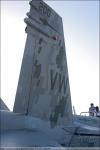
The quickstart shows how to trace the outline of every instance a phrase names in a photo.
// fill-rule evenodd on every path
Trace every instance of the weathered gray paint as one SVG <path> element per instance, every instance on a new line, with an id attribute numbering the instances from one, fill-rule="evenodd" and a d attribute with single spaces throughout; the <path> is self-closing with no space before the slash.
<path id="1" fill-rule="evenodd" d="M 93 146 L 94 147 L 100 147 L 100 126 L 99 128 L 100 119 L 96 117 L 92 118 L 84 117 L 86 118 L 75 116 L 73 118 L 73 123 L 71 123 L 72 119 L 71 103 L 67 66 L 64 44 L 61 18 L 56 16 L 58 15 L 44 3 L 33 1 L 31 2 L 35 5 L 33 10 L 31 9 L 32 20 L 28 19 L 25 19 L 28 25 L 26 31 L 28 33 L 21 71 L 19 81 L 15 104 L 14 111 L 19 113 L 11 112 L 7 110 L 0 110 L 0 144 L 0 148 L 7 149 L 10 147 L 10 149 L 18 149 L 28 147 L 43 147 L 43 149 L 47 147 L 56 147 L 58 150 L 61 146 L 72 147 L 81 147 L 77 149 L 79 149 L 82 147 L 90 147 L 91 150 Z M 61 35 L 61 39 L 55 40 L 56 38 L 51 39 L 51 36 L 48 34 L 57 35 Z M 44 29 L 44 25 L 48 26 Z M 40 10 L 39 9 L 37 13 L 38 5 Z M 47 14 L 43 15 L 45 11 Z M 42 18 L 39 20 L 41 14 Z M 40 23 L 42 19 L 43 24 Z M 34 11 L 34 16 L 32 11 Z M 21 114 L 18 112 L 22 112 Z M 46 18 L 46 20 L 43 19 Z"/>
<path id="2" fill-rule="evenodd" d="M 60 16 L 53 10 L 43 2 L 41 1 L 34 1 L 30 2 L 30 11 L 27 15 L 30 17 L 24 19 L 27 24 L 26 31 L 28 35 L 27 38 L 26 43 L 23 60 L 21 70 L 16 97 L 14 108 L 14 112 L 21 113 L 26 113 L 32 116 L 38 117 L 45 120 L 50 121 L 52 127 L 53 127 L 58 124 L 69 124 L 72 119 L 71 97 L 70 94 L 69 82 L 67 66 L 65 47 L 62 20 Z"/>

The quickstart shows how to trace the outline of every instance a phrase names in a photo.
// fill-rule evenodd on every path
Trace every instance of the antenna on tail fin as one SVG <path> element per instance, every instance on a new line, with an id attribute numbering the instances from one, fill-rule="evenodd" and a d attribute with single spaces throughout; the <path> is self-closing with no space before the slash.
<path id="1" fill-rule="evenodd" d="M 51 8 L 45 3 L 44 2 L 40 0 L 41 1 L 31 1 L 30 4 L 31 8 L 29 13 L 27 13 L 28 17 L 29 18 L 25 18 L 25 21 L 27 25 L 26 29 L 27 35 L 26 45 L 25 48 L 22 64 L 19 81 L 16 96 L 14 107 L 14 112 L 21 113 L 25 113 L 32 116 L 40 118 L 47 121 L 50 121 L 51 126 L 54 127 L 59 124 L 65 124 L 65 125 L 71 122 L 72 120 L 72 111 L 70 91 L 68 74 L 66 57 L 64 39 L 62 20 L 60 16 Z"/>

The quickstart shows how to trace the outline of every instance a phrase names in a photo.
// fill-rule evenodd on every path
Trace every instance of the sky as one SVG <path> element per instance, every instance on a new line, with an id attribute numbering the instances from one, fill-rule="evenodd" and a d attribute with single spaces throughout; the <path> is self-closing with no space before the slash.
<path id="1" fill-rule="evenodd" d="M 95 105 L 99 105 L 99 2 L 97 1 L 46 1 L 46 3 L 50 5 L 62 18 L 63 22 L 64 34 L 65 39 L 66 51 L 68 66 L 69 77 L 71 94 L 72 104 L 75 108 L 77 114 L 80 114 L 80 112 L 87 112 L 91 102 Z M 21 65 L 25 44 L 26 40 L 26 36 L 25 29 L 26 25 L 24 22 L 24 18 L 26 17 L 26 13 L 29 12 L 29 1 L 2 1 L 1 4 L 1 97 L 12 111 L 15 98 L 17 87 L 18 81 Z"/>

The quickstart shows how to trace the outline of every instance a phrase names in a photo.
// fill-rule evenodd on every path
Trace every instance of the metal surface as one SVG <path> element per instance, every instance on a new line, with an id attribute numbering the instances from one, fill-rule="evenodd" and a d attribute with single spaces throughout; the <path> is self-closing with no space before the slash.
<path id="1" fill-rule="evenodd" d="M 50 121 L 51 127 L 55 127 L 58 124 L 66 124 L 66 125 L 71 122 L 72 118 L 71 96 L 70 95 L 69 81 L 67 65 L 65 48 L 63 31 L 62 20 L 60 16 L 53 10 L 43 2 L 41 1 L 34 1 L 30 2 L 30 11 L 28 14 L 29 17 L 24 19 L 27 25 L 26 31 L 28 35 L 27 38 L 24 55 L 21 70 L 18 87 L 16 97 L 14 108 L 14 112 L 21 113 L 25 113 L 32 116 L 41 118 L 41 119 L 45 120 Z"/>
<path id="2" fill-rule="evenodd" d="M 30 3 L 31 8 L 29 13 L 27 13 L 28 17 L 24 19 L 27 25 L 26 29 L 27 37 L 25 49 L 22 64 L 19 80 L 16 96 L 14 107 L 14 111 L 12 112 L 5 110 L 1 110 L 0 113 L 1 120 L 0 127 L 0 149 L 14 149 L 18 148 L 19 149 L 27 147 L 31 148 L 36 147 L 49 147 L 49 149 L 55 147 L 59 149 L 62 147 L 67 147 L 71 149 L 77 147 L 84 147 L 92 149 L 100 146 L 100 129 L 99 124 L 100 120 L 87 117 L 79 116 L 73 116 L 72 113 L 71 99 L 70 92 L 69 81 L 67 63 L 65 49 L 63 30 L 62 20 L 60 16 L 51 8 L 41 0 L 37 1 L 32 0 Z"/>

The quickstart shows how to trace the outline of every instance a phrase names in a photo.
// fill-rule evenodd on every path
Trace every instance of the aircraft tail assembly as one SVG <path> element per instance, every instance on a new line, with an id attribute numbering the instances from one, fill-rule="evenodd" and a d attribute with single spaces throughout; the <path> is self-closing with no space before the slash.
<path id="1" fill-rule="evenodd" d="M 62 20 L 60 16 L 51 8 L 45 3 L 44 2 L 40 0 L 41 1 L 31 1 L 30 4 L 31 8 L 29 13 L 27 13 L 28 18 L 24 18 L 27 25 L 26 29 L 27 37 L 25 49 L 23 59 L 20 75 L 17 91 L 14 107 L 14 112 L 19 113 L 24 113 L 34 117 L 36 117 L 50 122 L 52 128 L 59 124 L 67 125 L 67 124 L 71 123 L 72 119 L 72 113 L 71 100 L 69 82 L 66 55 L 65 49 L 63 29 Z"/>
<path id="2" fill-rule="evenodd" d="M 6 104 L 5 104 L 1 98 L 0 99 L 0 110 L 5 110 L 10 111 Z"/>
<path id="3" fill-rule="evenodd" d="M 32 0 L 30 3 L 31 8 L 29 13 L 27 13 L 28 18 L 24 18 L 27 25 L 26 29 L 27 37 L 23 59 L 22 64 L 19 80 L 13 112 L 7 109 L 6 105 L 1 100 L 0 113 L 1 118 L 0 131 L 1 138 L 0 141 L 0 148 L 14 148 L 37 147 L 57 147 L 58 150 L 61 147 L 100 147 L 100 127 L 95 124 L 100 122 L 100 118 L 84 118 L 84 120 L 82 116 L 76 117 L 72 115 L 72 111 L 70 91 L 68 72 L 66 54 L 65 49 L 63 29 L 62 20 L 60 16 L 51 8 L 45 3 L 41 0 Z M 84 123 L 87 122 L 92 124 Z"/>

